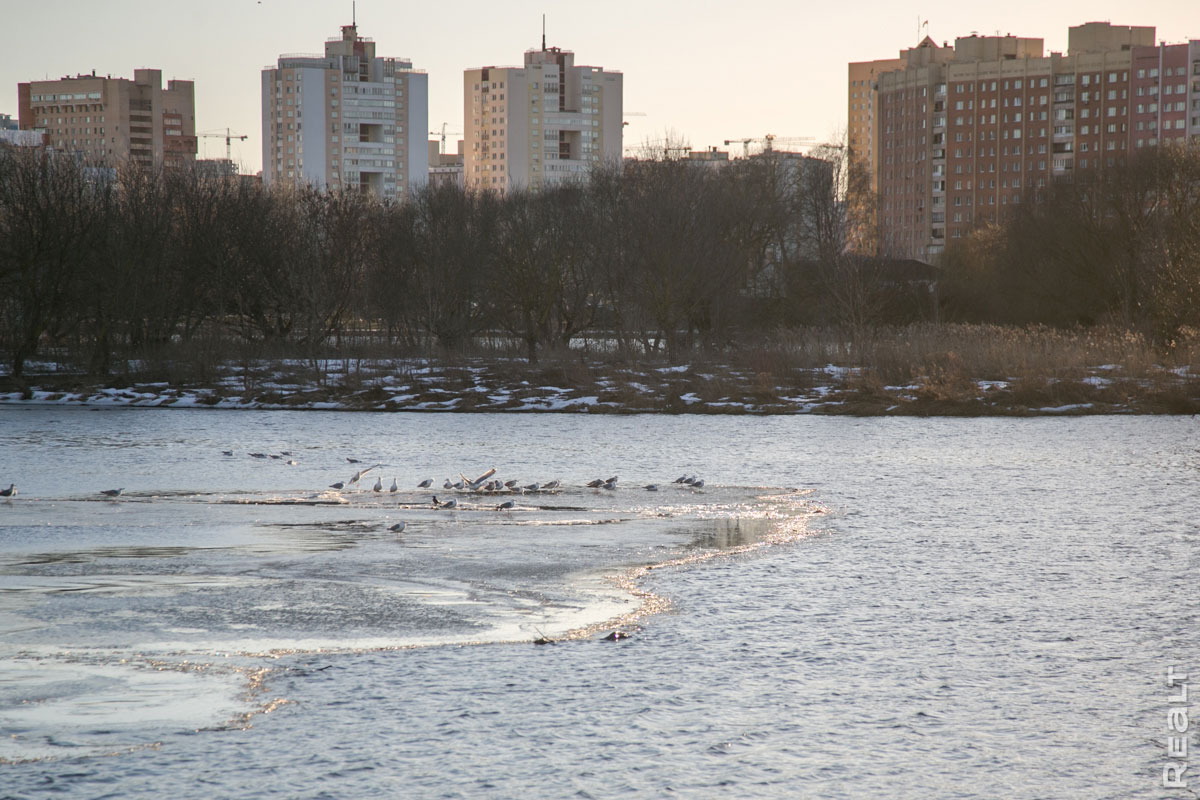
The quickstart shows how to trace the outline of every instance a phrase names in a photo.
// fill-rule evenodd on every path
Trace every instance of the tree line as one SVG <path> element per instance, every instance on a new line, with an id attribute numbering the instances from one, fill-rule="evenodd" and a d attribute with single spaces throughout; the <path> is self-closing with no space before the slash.
<path id="1" fill-rule="evenodd" d="M 388 203 L 362 193 L 264 187 L 256 181 L 184 171 L 104 170 L 42 152 L 0 149 L 0 346 L 13 377 L 46 350 L 101 376 L 125 363 L 200 341 L 226 359 L 239 343 L 265 343 L 304 359 L 335 353 L 348 342 L 372 341 L 412 352 L 465 353 L 484 340 L 506 342 L 533 362 L 548 350 L 594 345 L 633 358 L 656 353 L 677 362 L 696 352 L 746 346 L 785 327 L 836 326 L 851 344 L 885 324 L 931 319 L 1074 325 L 1109 322 L 1156 331 L 1162 342 L 1199 323 L 1200 162 L 1194 152 L 1165 148 L 1091 180 L 1053 186 L 1042 203 L 1026 203 L 1008 226 L 980 229 L 947 252 L 939 288 L 903 277 L 886 258 L 853 255 L 874 239 L 868 181 L 839 147 L 825 147 L 806 159 L 771 157 L 737 160 L 719 169 L 650 152 L 620 168 L 600 167 L 585 180 L 533 192 L 475 193 L 447 185 L 420 188 L 406 203 Z"/>
<path id="2" fill-rule="evenodd" d="M 63 352 L 95 374 L 106 374 L 122 359 L 196 340 L 279 343 L 302 357 L 329 351 L 348 337 L 364 337 L 417 351 L 462 352 L 484 336 L 517 344 L 531 362 L 544 350 L 592 340 L 631 355 L 659 353 L 678 360 L 694 348 L 714 349 L 780 325 L 822 320 L 834 305 L 820 301 L 829 277 L 813 264 L 846 251 L 847 226 L 840 197 L 843 165 L 833 149 L 822 160 L 751 159 L 717 170 L 662 156 L 595 170 L 588 180 L 534 192 L 473 193 L 451 186 L 423 187 L 407 203 L 386 203 L 364 193 L 272 188 L 245 179 L 208 177 L 197 172 L 104 171 L 59 156 L 12 150 L 0 152 L 0 343 L 15 377 L 45 347 Z"/>
<path id="3" fill-rule="evenodd" d="M 1027 199 L 1007 225 L 982 227 L 946 251 L 943 294 L 950 314 L 959 319 L 1017 324 L 1037 323 L 1060 327 L 1106 325 L 1146 335 L 1165 349 L 1200 330 L 1200 148 L 1166 145 L 1141 151 L 1129 161 L 1051 185 L 1039 197 Z"/>

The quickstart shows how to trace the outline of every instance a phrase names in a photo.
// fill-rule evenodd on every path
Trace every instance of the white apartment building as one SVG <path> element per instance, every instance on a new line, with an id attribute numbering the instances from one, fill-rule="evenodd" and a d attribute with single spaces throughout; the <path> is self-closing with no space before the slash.
<path id="1" fill-rule="evenodd" d="M 428 81 L 425 72 L 414 70 L 410 60 L 376 57 L 374 40 L 358 36 L 356 25 L 342 26 L 342 36 L 326 42 L 324 55 L 281 55 L 276 65 L 262 71 L 263 182 L 266 186 L 278 182 L 296 185 L 311 184 L 323 189 L 360 189 L 386 199 L 402 200 L 428 180 Z"/>
<path id="2" fill-rule="evenodd" d="M 486 67 L 464 71 L 464 183 L 467 189 L 503 192 L 520 188 L 537 189 L 560 182 L 585 179 L 591 169 L 604 161 L 619 165 L 622 157 L 623 115 L 623 74 L 591 66 L 575 66 L 573 52 L 545 46 L 541 49 L 526 51 L 523 67 Z"/>

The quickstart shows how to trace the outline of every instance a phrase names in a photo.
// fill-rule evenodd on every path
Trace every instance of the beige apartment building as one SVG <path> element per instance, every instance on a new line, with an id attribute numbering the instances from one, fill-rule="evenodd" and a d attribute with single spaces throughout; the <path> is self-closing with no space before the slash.
<path id="1" fill-rule="evenodd" d="M 403 200 L 428 180 L 428 75 L 412 68 L 411 60 L 376 56 L 376 42 L 358 35 L 356 25 L 342 26 L 341 36 L 326 41 L 324 55 L 284 55 L 262 72 L 263 184 L 312 185 L 325 190 L 351 189 L 369 192 L 381 198 Z"/>
<path id="2" fill-rule="evenodd" d="M 573 52 L 542 46 L 541 50 L 526 51 L 522 67 L 486 67 L 464 71 L 464 184 L 469 190 L 504 192 L 520 188 L 535 190 L 557 183 L 585 179 L 590 171 L 604 161 L 619 166 L 622 156 L 623 118 L 623 74 L 591 66 L 575 66 Z"/>
<path id="3" fill-rule="evenodd" d="M 1051 182 L 1064 181 L 1123 163 L 1136 150 L 1161 145 L 1200 146 L 1200 41 L 1171 45 L 1155 43 L 1155 28 L 1094 22 L 1069 28 L 1068 53 L 1044 53 L 1041 38 L 960 36 L 950 48 L 926 39 L 918 47 L 902 52 L 903 68 L 881 73 L 874 79 L 875 110 L 869 135 L 877 142 L 873 181 L 877 194 L 879 253 L 888 256 L 936 260 L 950 241 L 964 237 L 977 227 L 1006 223 L 1022 203 L 1040 201 Z"/>
<path id="4" fill-rule="evenodd" d="M 128 162 L 146 168 L 181 168 L 194 162 L 197 150 L 193 81 L 169 80 L 166 90 L 162 88 L 161 69 L 137 69 L 132 80 L 84 74 L 53 80 L 18 84 L 19 121 L 21 129 L 44 132 L 48 148 L 76 155 L 89 162 L 115 167 Z"/>
<path id="5" fill-rule="evenodd" d="M 864 167 L 872 177 L 871 190 L 877 191 L 876 179 L 877 171 L 875 160 L 878 149 L 878 131 L 874 123 L 876 112 L 877 96 L 875 85 L 878 76 L 885 72 L 903 69 L 906 61 L 902 58 L 860 62 L 850 62 L 848 72 L 847 144 L 851 159 Z"/>

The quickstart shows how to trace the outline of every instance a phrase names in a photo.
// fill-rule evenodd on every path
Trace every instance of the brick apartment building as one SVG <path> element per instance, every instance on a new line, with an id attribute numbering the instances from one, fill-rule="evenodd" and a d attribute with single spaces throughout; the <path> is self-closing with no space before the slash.
<path id="1" fill-rule="evenodd" d="M 850 64 L 850 93 L 867 93 L 861 82 L 868 65 L 879 65 L 866 99 L 870 110 L 850 128 L 852 151 L 869 166 L 877 195 L 878 251 L 887 256 L 936 260 L 949 241 L 961 238 L 977 227 L 1006 222 L 1020 203 L 1034 200 L 1051 183 L 1120 164 L 1139 149 L 1161 145 L 1200 146 L 1200 42 L 1155 45 L 1155 29 L 1094 22 L 1070 28 L 1068 53 L 1044 54 L 1042 39 L 1007 36 L 957 38 L 953 47 L 939 46 L 929 38 L 901 54 L 902 68 L 883 69 L 895 60 Z M 867 158 L 863 148 L 873 142 Z"/>

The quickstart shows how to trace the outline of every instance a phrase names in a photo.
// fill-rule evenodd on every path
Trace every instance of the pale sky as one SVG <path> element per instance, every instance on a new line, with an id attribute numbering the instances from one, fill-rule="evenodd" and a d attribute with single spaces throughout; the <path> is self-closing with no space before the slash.
<path id="1" fill-rule="evenodd" d="M 665 131 L 699 149 L 731 139 L 808 136 L 823 140 L 839 135 L 846 125 L 847 62 L 893 57 L 918 41 L 918 20 L 930 20 L 926 32 L 940 43 L 974 32 L 1044 38 L 1046 50 L 1066 50 L 1068 27 L 1090 21 L 1156 27 L 1158 39 L 1173 43 L 1200 37 L 1200 4 L 1195 0 L 1151 0 L 1147 2 L 1011 0 L 990 4 L 944 0 L 908 3 L 885 0 L 804 4 L 774 0 L 716 4 L 678 0 L 600 0 L 596 2 L 398 2 L 394 0 L 357 0 L 359 35 L 375 39 L 378 56 L 409 58 L 430 76 L 430 131 L 448 122 L 448 131 L 462 131 L 462 72 L 469 68 L 521 64 L 524 50 L 540 46 L 542 13 L 547 14 L 547 44 L 576 52 L 576 63 L 623 71 L 625 111 L 646 114 L 626 117 L 625 146 L 663 138 Z M 232 131 L 250 138 L 233 142 L 233 156 L 252 173 L 261 165 L 260 72 L 284 53 L 316 53 L 351 20 L 351 0 L 0 0 L 0 112 L 17 116 L 16 84 L 89 71 L 132 79 L 135 67 L 160 68 L 164 77 L 195 80 L 197 131 Z M 200 157 L 224 157 L 224 138 L 200 138 Z"/>

